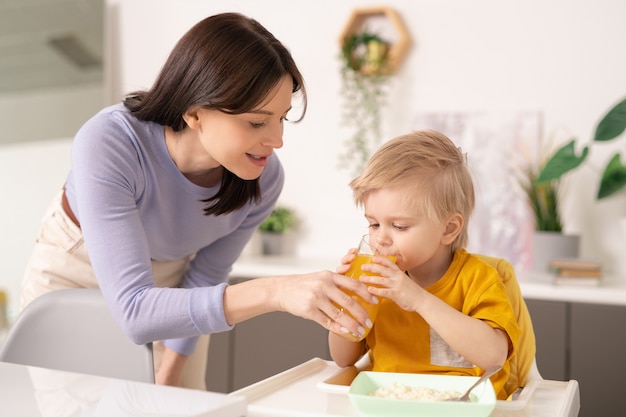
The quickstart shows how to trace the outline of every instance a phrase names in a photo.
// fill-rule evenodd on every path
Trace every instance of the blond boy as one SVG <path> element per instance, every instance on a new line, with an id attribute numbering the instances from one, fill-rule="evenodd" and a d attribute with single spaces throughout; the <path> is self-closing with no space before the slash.
<path id="1" fill-rule="evenodd" d="M 491 366 L 501 366 L 502 370 L 491 378 L 498 399 L 506 399 L 510 394 L 505 386 L 511 372 L 510 359 L 517 346 L 520 331 L 503 284 L 496 270 L 464 248 L 468 242 L 467 224 L 474 207 L 474 188 L 464 154 L 446 136 L 434 131 L 417 131 L 394 139 L 383 145 L 370 159 L 363 173 L 350 183 L 356 204 L 363 207 L 370 234 L 400 249 L 396 264 L 383 257 L 374 257 L 374 263 L 364 265 L 363 270 L 380 274 L 380 276 L 362 276 L 361 281 L 369 285 L 369 292 L 376 296 L 381 304 L 377 320 L 367 338 L 360 342 L 351 341 L 334 333 L 329 334 L 329 345 L 332 358 L 340 367 L 351 365 L 369 349 L 374 371 L 431 373 L 457 375 L 478 375 Z M 344 272 L 355 255 L 352 250 L 344 259 L 337 272 Z"/>

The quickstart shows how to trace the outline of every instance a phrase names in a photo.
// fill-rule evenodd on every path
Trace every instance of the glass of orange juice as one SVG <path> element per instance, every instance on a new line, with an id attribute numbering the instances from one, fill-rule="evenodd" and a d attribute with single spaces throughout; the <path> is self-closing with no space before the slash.
<path id="1" fill-rule="evenodd" d="M 373 263 L 372 256 L 382 256 L 386 257 L 395 263 L 398 250 L 394 245 L 388 245 L 384 244 L 372 235 L 366 234 L 361 238 L 355 259 L 352 262 L 350 268 L 345 275 L 354 279 L 358 280 L 361 275 L 377 276 L 378 274 L 362 271 L 361 266 L 368 263 Z M 380 304 L 373 304 L 366 301 L 353 292 L 343 290 L 347 293 L 352 296 L 363 309 L 367 312 L 372 323 L 374 323 L 376 319 L 379 310 Z M 348 333 L 343 336 L 351 340 L 358 341 L 362 340 L 366 337 L 370 330 L 369 328 L 365 328 L 365 333 L 361 336 Z"/>

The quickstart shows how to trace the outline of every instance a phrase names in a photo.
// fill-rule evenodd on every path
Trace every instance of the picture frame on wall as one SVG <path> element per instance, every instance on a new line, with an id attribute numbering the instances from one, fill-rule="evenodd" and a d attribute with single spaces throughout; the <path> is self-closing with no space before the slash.
<path id="1" fill-rule="evenodd" d="M 439 131 L 447 136 L 460 147 L 467 156 L 467 162 L 474 181 L 476 205 L 468 226 L 469 240 L 468 251 L 505 258 L 520 272 L 531 268 L 532 256 L 532 241 L 534 230 L 533 214 L 524 193 L 519 185 L 519 171 L 525 164 L 535 163 L 539 157 L 542 135 L 542 114 L 538 111 L 524 111 L 498 112 L 477 111 L 473 112 L 443 112 L 419 113 L 415 115 L 412 127 L 417 130 L 432 129 Z"/>

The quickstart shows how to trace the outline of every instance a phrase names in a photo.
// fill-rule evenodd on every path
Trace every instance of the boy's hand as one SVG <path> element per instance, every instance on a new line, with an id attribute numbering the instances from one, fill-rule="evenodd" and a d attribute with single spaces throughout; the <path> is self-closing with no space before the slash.
<path id="1" fill-rule="evenodd" d="M 375 256 L 373 259 L 374 263 L 366 264 L 361 267 L 363 271 L 379 274 L 381 276 L 372 276 L 362 275 L 359 280 L 368 285 L 368 290 L 371 294 L 389 299 L 395 302 L 398 306 L 407 311 L 417 311 L 417 295 L 424 290 L 416 283 L 407 276 L 404 271 L 400 270 L 396 264 L 384 257 Z"/>
<path id="2" fill-rule="evenodd" d="M 341 260 L 341 265 L 336 268 L 337 273 L 345 275 L 350 268 L 351 264 L 354 260 L 356 256 L 357 249 L 355 248 L 351 248 L 346 255 L 343 256 Z"/>

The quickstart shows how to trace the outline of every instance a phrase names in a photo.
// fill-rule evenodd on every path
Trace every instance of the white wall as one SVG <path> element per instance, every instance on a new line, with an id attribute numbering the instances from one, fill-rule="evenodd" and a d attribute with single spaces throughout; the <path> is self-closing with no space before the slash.
<path id="1" fill-rule="evenodd" d="M 414 43 L 407 59 L 394 79 L 385 116 L 384 137 L 389 138 L 410 131 L 414 114 L 425 111 L 538 110 L 544 113 L 546 134 L 564 127 L 580 138 L 589 138 L 600 115 L 626 93 L 626 55 L 621 52 L 626 34 L 626 3 L 619 0 L 560 0 L 544 1 L 450 0 L 388 0 L 383 3 L 398 10 L 409 28 Z M 277 0 L 184 0 L 170 1 L 134 0 L 107 0 L 110 10 L 115 10 L 112 26 L 120 30 L 110 36 L 116 49 L 108 66 L 113 70 L 110 97 L 138 88 L 149 87 L 174 44 L 185 31 L 203 17 L 222 11 L 239 11 L 259 20 L 290 48 L 305 77 L 309 94 L 309 110 L 303 123 L 286 126 L 284 149 L 278 150 L 288 173 L 282 201 L 297 208 L 306 225 L 298 250 L 301 255 L 324 258 L 338 258 L 366 229 L 360 211 L 354 208 L 347 185 L 352 174 L 336 167 L 343 140 L 351 134 L 340 126 L 341 107 L 338 50 L 338 38 L 353 8 L 382 4 L 366 0 L 325 0 L 307 1 Z M 36 228 L 35 220 L 66 175 L 69 152 L 66 142 L 60 141 L 51 149 L 51 141 L 36 149 L 0 150 L 3 190 L 10 204 L 20 204 L 1 218 L 11 226 L 2 225 L 2 242 L 6 242 L 5 231 L 19 236 L 20 242 L 1 245 L 0 286 L 15 287 L 16 274 L 23 269 Z M 623 252 L 624 238 L 612 224 L 616 214 L 626 212 L 624 200 L 595 203 L 596 179 L 587 167 L 572 177 L 566 214 L 567 230 L 583 235 L 583 256 L 598 256 L 611 268 L 616 265 L 619 249 Z M 38 170 L 36 178 L 24 178 L 26 165 Z M 24 195 L 42 197 L 33 203 L 20 197 Z"/>
<path id="2" fill-rule="evenodd" d="M 538 110 L 543 113 L 546 136 L 564 128 L 581 138 L 590 138 L 596 122 L 606 109 L 626 94 L 626 55 L 620 52 L 626 32 L 622 19 L 626 12 L 626 3 L 618 0 L 602 0 L 597 2 L 563 0 L 518 2 L 490 0 L 463 1 L 389 0 L 383 3 L 398 10 L 409 29 L 414 43 L 407 59 L 394 80 L 385 117 L 384 137 L 389 138 L 411 130 L 414 113 L 426 111 L 467 111 Z M 302 124 L 286 128 L 284 148 L 279 151 L 287 171 L 287 181 L 282 200 L 298 209 L 306 221 L 306 233 L 299 247 L 300 254 L 320 257 L 339 256 L 366 228 L 359 210 L 354 209 L 347 184 L 351 177 L 350 172 L 335 169 L 343 140 L 350 133 L 340 126 L 341 103 L 338 52 L 338 38 L 353 8 L 381 4 L 376 1 L 346 0 L 342 1 L 234 0 L 155 2 L 148 0 L 118 0 L 121 37 L 119 86 L 125 91 L 150 85 L 175 42 L 191 26 L 205 16 L 227 10 L 243 12 L 259 20 L 290 48 L 305 77 L 310 97 L 308 114 Z M 606 212 L 626 211 L 623 200 L 595 204 L 596 180 L 586 168 L 572 178 L 565 216 L 567 232 L 582 233 L 582 256 L 598 256 L 612 269 L 616 257 L 615 246 L 623 248 L 624 237 L 618 234 Z"/>
<path id="3" fill-rule="evenodd" d="M 104 105 L 104 89 L 102 83 L 97 83 L 61 88 L 53 88 L 15 93 L 8 93 L 0 95 L 0 126 L 4 126 L 0 134 L 0 144 L 42 140 L 53 138 L 69 137 L 75 133 L 88 117 Z"/>
<path id="4" fill-rule="evenodd" d="M 0 178 L 2 178 L 2 190 L 3 196 L 0 211 L 0 289 L 8 290 L 10 311 L 10 316 L 14 315 L 17 308 L 20 284 L 24 269 L 33 246 L 42 214 L 54 195 L 63 185 L 70 163 L 70 155 L 71 139 L 49 139 L 44 141 L 32 141 L 21 144 L 5 144 L 0 147 Z"/>

